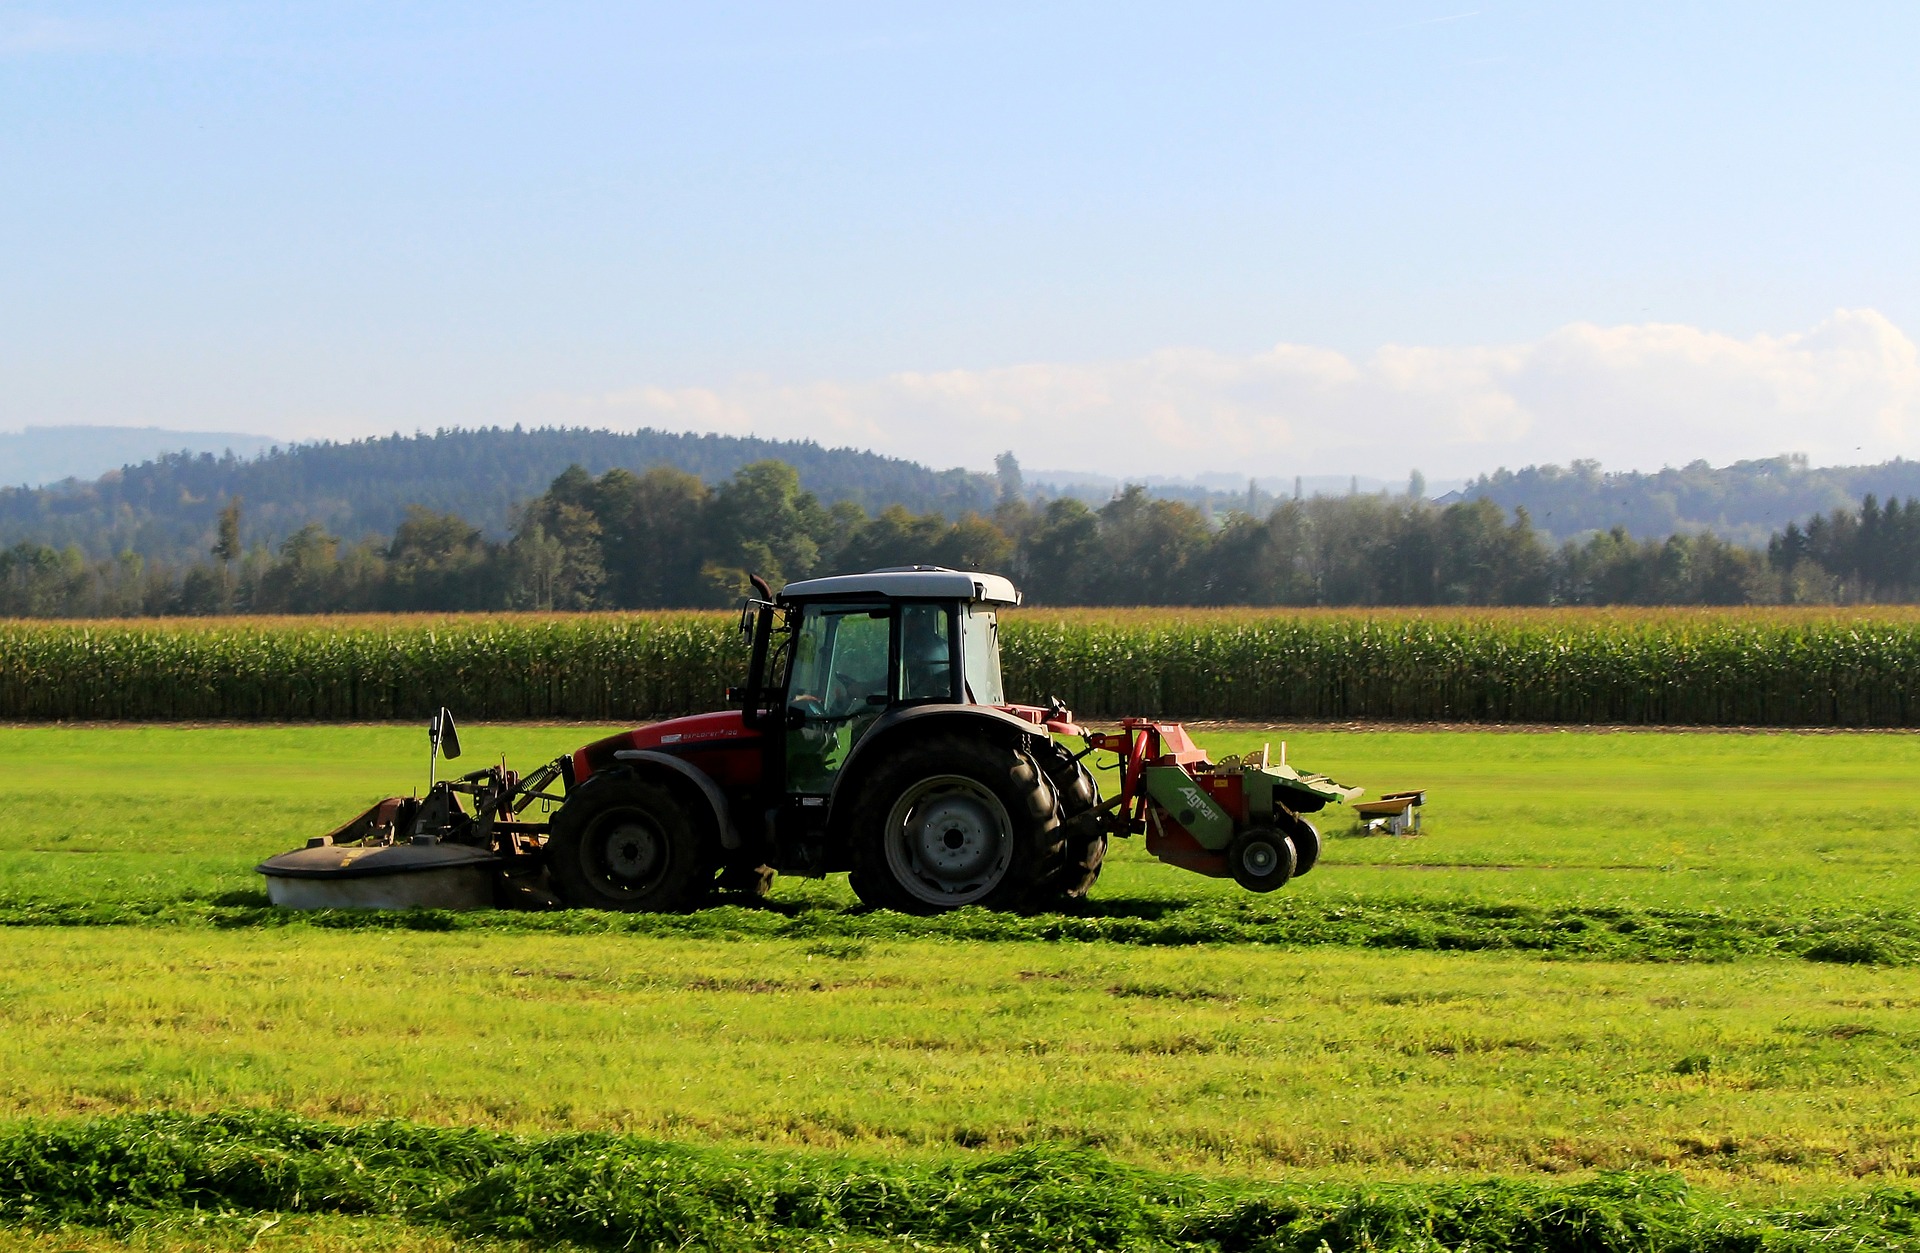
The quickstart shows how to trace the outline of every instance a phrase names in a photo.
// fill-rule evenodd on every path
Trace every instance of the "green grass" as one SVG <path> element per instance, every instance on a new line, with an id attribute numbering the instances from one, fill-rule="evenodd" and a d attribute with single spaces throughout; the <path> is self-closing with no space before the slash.
<path id="1" fill-rule="evenodd" d="M 573 1246 L 564 1242 L 511 1240 L 487 1237 L 385 1215 L 188 1208 L 144 1211 L 138 1218 L 105 1226 L 77 1221 L 0 1226 L 0 1253 L 173 1253 L 177 1250 L 299 1253 L 348 1249 L 369 1253 L 531 1253 L 542 1249 Z M 841 1241 L 841 1248 L 870 1248 Z"/>
<path id="2" fill-rule="evenodd" d="M 1418 839 L 1347 838 L 1348 811 L 1329 808 L 1321 825 L 1330 837 L 1322 868 L 1271 898 L 1250 898 L 1233 884 L 1200 878 L 1148 859 L 1135 841 L 1122 841 L 1095 895 L 1096 912 L 1194 903 L 1351 905 L 1410 899 L 1442 912 L 1453 901 L 1544 909 L 1668 910 L 1761 916 L 1812 911 L 1907 911 L 1920 892 L 1920 832 L 1910 820 L 1910 782 L 1920 776 L 1920 736 L 1880 734 L 1349 732 L 1317 730 L 1199 733 L 1216 754 L 1286 739 L 1291 759 L 1378 792 L 1415 785 L 1430 790 L 1427 833 Z M 9 762 L 10 820 L 0 831 L 0 910 L 77 904 L 149 908 L 185 900 L 260 900 L 256 862 L 325 831 L 383 794 L 406 791 L 424 782 L 424 734 L 412 726 L 305 726 L 269 728 L 0 728 L 0 759 Z M 469 726 L 466 765 L 506 757 L 525 769 L 605 732 L 606 727 Z M 839 877 L 824 884 L 785 879 L 779 896 L 793 905 L 847 906 L 852 898 Z"/>
<path id="3" fill-rule="evenodd" d="M 1603 1250 L 1895 1249 L 1920 1234 L 1920 1194 L 1890 1188 L 1810 1206 L 1741 1207 L 1700 1196 L 1672 1176 L 1617 1174 L 1569 1185 L 1506 1181 L 1417 1185 L 1277 1187 L 1163 1175 L 1120 1166 L 1098 1154 L 1053 1148 L 940 1163 L 718 1151 L 605 1136 L 506 1137 L 387 1124 L 350 1128 L 258 1115 L 209 1119 L 158 1118 L 20 1128 L 0 1139 L 0 1166 L 13 1185 L 0 1210 L 17 1218 L 148 1228 L 215 1211 L 233 1225 L 264 1214 L 375 1214 L 466 1235 L 516 1237 L 605 1248 L 742 1250 L 859 1247 L 957 1249 L 1254 1251 L 1516 1249 L 1594 1253 Z"/>
<path id="4" fill-rule="evenodd" d="M 427 750 L 425 733 L 414 725 L 244 728 L 222 727 L 0 728 L 0 759 L 10 764 L 11 819 L 0 832 L 0 895 L 12 901 L 53 902 L 92 901 L 149 903 L 261 890 L 254 864 L 336 826 L 382 796 L 424 788 Z M 613 728 L 515 726 L 464 729 L 466 755 L 456 764 L 478 768 L 503 754 L 522 769 L 530 768 Z"/>
<path id="5" fill-rule="evenodd" d="M 1704 965 L 1544 964 L 1511 956 L 1206 947 L 1155 949 L 1034 943 L 894 942 L 870 945 L 582 936 L 61 928 L 0 933 L 0 1117 L 268 1108 L 328 1119 L 392 1118 L 527 1131 L 606 1130 L 695 1142 L 930 1156 L 1055 1144 L 1093 1148 L 1138 1165 L 1250 1175 L 1362 1179 L 1659 1167 L 1725 1185 L 1795 1188 L 1908 1177 L 1920 1160 L 1920 971 L 1769 962 Z"/>
<path id="6" fill-rule="evenodd" d="M 1295 1248 L 1583 1247 L 1896 1248 L 1912 1241 L 1913 1199 L 1902 1187 L 1920 1167 L 1920 865 L 1904 787 L 1920 765 L 1920 736 L 1815 734 L 1202 731 L 1216 754 L 1287 740 L 1290 759 L 1370 788 L 1428 787 L 1429 829 L 1418 840 L 1342 836 L 1335 808 L 1322 869 L 1265 898 L 1159 864 L 1124 842 L 1086 909 L 1023 919 L 970 911 L 937 921 L 858 911 L 842 880 L 783 880 L 773 909 L 721 908 L 670 918 L 585 913 L 291 916 L 266 910 L 253 864 L 420 780 L 425 737 L 412 725 L 284 728 L 0 728 L 12 802 L 0 843 L 0 1095 L 0 1252 L 107 1247 L 384 1247 L 644 1245 L 662 1231 L 638 1208 L 662 1159 L 690 1207 L 672 1229 L 715 1248 L 980 1247 L 979 1231 L 836 1202 L 823 1226 L 767 1210 L 714 1236 L 713 1213 L 741 1213 L 740 1186 L 757 1197 L 843 1186 L 1002 1208 L 990 1243 L 1040 1248 L 1059 1225 L 1119 1214 L 1106 1245 Z M 229 1162 L 367 1163 L 388 1209 L 216 1190 L 110 1213 L 91 1202 L 25 1214 L 23 1161 L 117 1161 L 126 1190 L 128 1142 Z M 540 763 L 604 727 L 464 727 L 470 762 Z M 457 1128 L 482 1168 L 446 1167 L 447 1141 L 421 1127 Z M 546 1163 L 499 1177 L 502 1156 Z M 1047 1209 L 1008 1201 L 1052 1187 Z M 583 1132 L 648 1141 L 540 1139 Z"/>
<path id="7" fill-rule="evenodd" d="M 1886 906 L 1906 910 L 1920 894 L 1920 831 L 1908 816 L 1910 783 L 1920 775 L 1920 736 L 1891 734 L 1653 732 L 1592 733 L 1557 729 L 1537 732 L 1281 732 L 1200 734 L 1201 742 L 1218 755 L 1286 739 L 1292 759 L 1379 792 L 1417 786 L 1431 789 L 1427 836 L 1419 839 L 1331 839 L 1327 862 L 1340 868 L 1340 888 L 1360 896 L 1413 894 L 1538 903 L 1713 909 Z M 1330 808 L 1322 827 L 1337 836 L 1346 815 Z"/>

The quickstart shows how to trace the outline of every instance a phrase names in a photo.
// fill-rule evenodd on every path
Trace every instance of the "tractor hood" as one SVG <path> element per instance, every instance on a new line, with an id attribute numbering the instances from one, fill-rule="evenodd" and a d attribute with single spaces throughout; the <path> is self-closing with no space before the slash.
<path id="1" fill-rule="evenodd" d="M 618 752 L 637 750 L 656 752 L 687 758 L 718 776 L 730 775 L 731 758 L 744 749 L 756 751 L 762 732 L 746 726 L 743 711 L 731 710 L 687 716 L 646 725 L 587 744 L 573 754 L 573 779 L 577 783 L 615 763 Z"/>

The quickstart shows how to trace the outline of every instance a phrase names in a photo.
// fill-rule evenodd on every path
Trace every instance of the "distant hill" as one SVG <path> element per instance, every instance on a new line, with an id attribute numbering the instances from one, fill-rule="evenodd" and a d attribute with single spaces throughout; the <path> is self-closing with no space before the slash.
<path id="1" fill-rule="evenodd" d="M 998 491 L 993 477 L 957 469 L 937 471 L 913 462 L 808 442 L 644 430 L 632 433 L 579 429 L 488 428 L 277 448 L 255 457 L 173 454 L 108 472 L 96 480 L 32 488 L 0 488 L 0 548 L 26 539 L 61 547 L 72 542 L 96 558 L 129 549 L 165 561 L 203 557 L 212 541 L 218 512 L 233 495 L 243 498 L 243 542 L 273 544 L 313 521 L 348 539 L 390 535 L 410 503 L 456 512 L 498 538 L 509 530 L 513 505 L 543 493 L 553 478 L 574 463 L 597 475 L 618 466 L 640 471 L 659 464 L 672 465 L 714 483 L 756 459 L 776 458 L 795 466 L 805 487 L 826 501 L 852 500 L 873 511 L 892 503 L 956 516 L 969 509 L 991 510 Z"/>
<path id="2" fill-rule="evenodd" d="M 1855 509 L 1865 494 L 1906 499 L 1920 494 L 1920 461 L 1900 459 L 1872 466 L 1809 468 L 1804 457 L 1787 456 L 1714 468 L 1703 461 L 1655 472 L 1603 472 L 1596 461 L 1575 461 L 1570 467 L 1536 466 L 1484 475 L 1441 501 L 1486 497 L 1505 508 L 1526 507 L 1536 528 L 1558 541 L 1622 525 L 1637 538 L 1663 538 L 1671 534 L 1710 531 L 1727 540 L 1750 547 L 1761 546 L 1786 523 L 1838 508 Z"/>
<path id="3" fill-rule="evenodd" d="M 0 482 L 30 480 L 27 468 L 54 465 L 52 458 L 89 456 L 123 466 L 90 479 L 72 478 L 42 486 L 0 487 L 0 549 L 23 540 L 59 546 L 75 544 L 93 558 L 129 550 L 170 562 L 203 558 L 212 542 L 217 514 L 228 498 L 243 497 L 243 542 L 273 545 L 312 521 L 349 540 L 390 536 L 410 503 L 456 512 L 498 539 L 509 531 L 514 505 L 539 495 L 572 463 L 597 475 L 618 466 L 638 471 L 666 463 L 716 483 L 755 459 L 776 458 L 795 466 L 805 487 L 827 502 L 852 500 L 873 513 L 890 504 L 956 517 L 968 510 L 991 511 L 1000 490 L 995 476 L 958 469 L 938 470 L 910 461 L 809 442 L 645 430 L 629 433 L 582 429 L 455 430 L 345 442 L 242 449 L 239 441 L 270 445 L 266 438 L 96 427 L 40 428 L 0 437 Z M 1703 462 L 1656 472 L 1605 472 L 1593 461 L 1495 471 L 1437 498 L 1440 504 L 1483 496 L 1506 508 L 1525 507 L 1544 537 L 1554 542 L 1621 525 L 1640 539 L 1706 531 L 1757 548 L 1787 522 L 1858 505 L 1862 495 L 1920 497 L 1920 461 L 1897 460 L 1876 466 L 1809 468 L 1804 458 L 1782 457 L 1715 468 Z M 1252 489 L 1224 474 L 1184 480 L 1146 479 L 1152 494 L 1187 501 L 1217 516 L 1232 508 L 1262 513 L 1295 494 L 1406 493 L 1407 484 L 1333 476 L 1260 480 Z M 1034 471 L 1025 476 L 1028 491 L 1105 502 L 1119 482 L 1068 471 Z M 155 439 L 198 449 L 132 462 Z M 11 460 L 24 446 L 40 461 Z M 234 450 L 216 457 L 210 447 L 223 442 Z"/>
<path id="4" fill-rule="evenodd" d="M 155 427 L 135 428 L 92 426 L 47 427 L 30 426 L 19 432 L 0 432 L 0 484 L 35 487 L 70 478 L 90 481 L 109 471 L 153 460 L 171 453 L 232 453 L 244 457 L 256 455 L 287 441 L 265 436 L 220 432 L 186 432 Z"/>

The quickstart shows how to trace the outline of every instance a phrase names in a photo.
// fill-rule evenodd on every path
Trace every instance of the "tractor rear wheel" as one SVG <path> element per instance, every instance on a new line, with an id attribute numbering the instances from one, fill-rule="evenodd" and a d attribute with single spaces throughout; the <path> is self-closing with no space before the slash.
<path id="1" fill-rule="evenodd" d="M 670 789 L 622 773 L 596 774 L 570 795 L 553 817 L 547 851 L 549 874 L 557 895 L 570 907 L 635 912 L 669 912 L 695 907 L 712 888 L 717 859 L 713 842 Z"/>
<path id="2" fill-rule="evenodd" d="M 1230 872 L 1237 883 L 1250 891 L 1269 892 L 1282 887 L 1295 874 L 1295 848 L 1288 839 L 1268 828 L 1248 828 L 1235 837 L 1228 847 L 1227 858 Z"/>
<path id="3" fill-rule="evenodd" d="M 1098 785 L 1083 763 L 1064 746 L 1054 742 L 1042 756 L 1042 764 L 1059 802 L 1062 843 L 1060 861 L 1034 901 L 1084 899 L 1099 878 L 1108 846 L 1107 831 L 1072 821 L 1097 807 L 1101 799 Z"/>
<path id="4" fill-rule="evenodd" d="M 918 914 L 932 914 L 969 905 L 998 909 L 1017 909 L 1033 896 L 1059 851 L 1058 806 L 1050 783 L 1027 754 L 981 737 L 944 734 L 910 744 L 879 766 L 861 785 L 861 799 L 852 815 L 853 887 L 867 905 Z"/>

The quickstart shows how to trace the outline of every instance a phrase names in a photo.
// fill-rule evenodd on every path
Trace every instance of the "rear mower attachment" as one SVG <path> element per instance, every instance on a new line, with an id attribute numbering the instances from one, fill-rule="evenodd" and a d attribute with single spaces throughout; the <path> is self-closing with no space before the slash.
<path id="1" fill-rule="evenodd" d="M 1212 877 L 1230 877 L 1248 890 L 1266 893 L 1311 870 L 1321 851 L 1321 835 L 1305 815 L 1362 795 L 1363 788 L 1344 786 L 1321 774 L 1302 772 L 1286 764 L 1284 742 L 1278 763 L 1271 760 L 1269 749 L 1212 763 L 1180 724 L 1128 717 L 1115 732 L 1080 732 L 1090 750 L 1115 753 L 1121 777 L 1118 795 L 1076 821 L 1102 824 L 1109 835 L 1145 834 L 1147 851 L 1169 864 Z"/>

